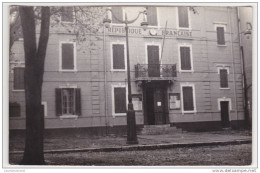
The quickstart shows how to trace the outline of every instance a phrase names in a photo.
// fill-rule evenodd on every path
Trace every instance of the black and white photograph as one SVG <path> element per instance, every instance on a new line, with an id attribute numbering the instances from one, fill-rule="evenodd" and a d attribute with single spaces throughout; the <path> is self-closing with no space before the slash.
<path id="1" fill-rule="evenodd" d="M 252 137 L 257 134 L 256 89 L 256 81 L 257 55 L 254 49 L 257 30 L 257 3 L 162 3 L 158 2 L 154 3 L 46 3 L 16 3 L 4 4 L 3 16 L 8 18 L 2 28 L 8 32 L 3 32 L 7 40 L 3 43 L 7 49 L 3 62 L 4 87 L 3 92 L 7 97 L 2 100 L 7 110 L 3 116 L 3 143 L 5 166 L 18 170 L 33 167 L 58 167 L 68 166 L 75 168 L 110 167 L 123 168 L 146 167 L 187 168 L 191 166 L 213 166 L 217 169 L 225 169 L 232 166 L 243 168 L 250 172 L 256 172 L 257 139 Z"/>

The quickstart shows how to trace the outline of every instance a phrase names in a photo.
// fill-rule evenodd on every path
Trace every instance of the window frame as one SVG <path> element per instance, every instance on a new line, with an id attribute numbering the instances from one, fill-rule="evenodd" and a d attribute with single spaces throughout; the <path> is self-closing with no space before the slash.
<path id="1" fill-rule="evenodd" d="M 156 10 L 156 12 L 157 16 L 156 14 L 157 20 L 157 26 L 153 25 L 150 25 L 149 22 L 147 27 L 150 28 L 155 28 L 160 29 L 161 28 L 160 21 L 159 12 L 159 8 L 155 6 Z M 147 18 L 148 16 L 146 16 L 146 20 L 148 23 Z M 149 6 L 148 7 L 149 9 Z M 153 7 L 154 7 L 154 6 L 153 5 Z"/>
<path id="2" fill-rule="evenodd" d="M 177 23 L 177 27 L 175 27 L 179 30 L 192 30 L 191 25 L 190 14 L 190 10 L 189 9 L 187 10 L 188 14 L 188 21 L 189 27 L 180 27 L 179 20 L 179 7 L 184 7 L 188 8 L 190 7 L 184 6 L 179 6 L 175 8 L 177 8 L 176 12 L 177 14 L 176 13 L 177 20 L 176 18 Z"/>
<path id="3" fill-rule="evenodd" d="M 114 26 L 125 26 L 125 24 L 123 23 L 113 23 L 113 22 L 112 7 L 108 8 L 111 10 L 108 14 L 108 18 L 111 19 L 111 25 Z M 122 16 L 123 22 L 125 19 L 125 12 L 126 12 L 124 7 L 122 6 L 118 6 L 122 8 Z M 117 7 L 116 5 L 115 7 Z"/>
<path id="4" fill-rule="evenodd" d="M 219 22 L 217 24 L 215 21 L 214 28 L 214 29 L 216 33 L 216 42 L 217 46 L 222 47 L 226 47 L 227 46 L 226 42 L 227 43 L 225 35 L 226 31 L 226 26 L 227 24 Z M 225 44 L 218 44 L 218 37 L 217 28 L 219 27 L 223 27 L 224 29 L 224 40 L 225 38 L 224 42 L 225 40 Z"/>
<path id="5" fill-rule="evenodd" d="M 73 115 L 75 114 L 68 115 L 62 114 L 59 116 L 60 120 L 65 119 L 70 119 L 71 118 L 78 119 L 79 115 Z M 59 86 L 59 89 L 74 89 L 74 90 L 78 88 L 77 85 L 63 85 L 65 86 L 61 85 L 63 86 Z M 61 104 L 60 102 L 61 105 L 62 106 L 62 98 L 61 99 Z M 76 101 L 77 97 L 76 99 L 75 97 L 75 103 Z M 77 93 L 75 92 L 74 92 L 75 94 Z M 61 106 L 61 109 L 63 108 Z M 62 95 L 60 96 L 62 97 Z"/>
<path id="6" fill-rule="evenodd" d="M 159 58 L 160 66 L 162 64 L 161 59 L 161 43 L 155 42 L 146 42 L 145 45 L 145 62 L 148 66 L 148 46 L 158 46 L 159 48 Z"/>
<path id="7" fill-rule="evenodd" d="M 179 64 L 179 70 L 180 74 L 182 72 L 191 72 L 193 73 L 194 71 L 193 60 L 192 45 L 190 44 L 185 43 L 183 44 L 178 44 L 178 50 Z M 180 48 L 182 47 L 189 47 L 190 49 L 190 59 L 191 63 L 190 61 L 191 65 L 191 70 L 182 70 L 181 67 L 181 53 Z"/>
<path id="8" fill-rule="evenodd" d="M 224 70 L 222 69 L 227 70 L 227 80 L 228 78 L 229 73 L 230 75 L 229 67 L 217 67 L 218 74 L 219 76 L 220 74 L 220 70 Z M 221 85 L 219 86 L 221 90 L 229 90 L 230 89 L 229 80 L 227 81 L 228 83 L 228 87 L 224 88 L 221 87 Z M 220 75 L 219 77 L 220 81 L 221 79 L 220 80 Z M 221 83 L 221 81 L 219 82 Z"/>
<path id="9" fill-rule="evenodd" d="M 23 118 L 22 117 L 22 108 L 21 103 L 18 102 L 9 102 L 8 109 L 8 115 L 9 119 Z M 19 116 L 10 116 L 10 104 L 13 103 L 11 104 L 17 103 L 18 105 L 20 110 L 19 111 Z"/>
<path id="10" fill-rule="evenodd" d="M 12 67 L 13 77 L 13 82 L 12 91 L 15 92 L 25 92 L 25 87 L 24 85 L 24 89 L 15 89 L 14 87 L 14 83 L 15 77 L 14 79 L 15 73 L 14 71 L 16 71 L 13 69 L 18 68 L 23 68 L 25 72 L 25 66 L 23 65 L 19 65 L 21 66 L 16 66 Z"/>
<path id="11" fill-rule="evenodd" d="M 218 111 L 222 111 L 221 110 L 220 102 L 223 101 L 228 101 L 229 103 L 229 112 L 233 111 L 232 110 L 232 103 L 231 98 L 221 97 L 223 98 L 219 98 L 217 99 L 218 105 Z M 230 117 L 229 116 L 229 118 L 230 118 Z"/>
<path id="12" fill-rule="evenodd" d="M 73 6 L 64 6 L 61 8 L 71 7 L 72 9 L 72 20 L 74 21 L 63 21 L 62 18 L 62 11 L 61 14 L 60 19 L 61 23 L 66 24 L 74 24 L 75 22 L 75 17 L 74 19 L 75 13 Z"/>
<path id="13" fill-rule="evenodd" d="M 128 107 L 128 87 L 124 84 L 118 83 L 120 84 L 112 84 L 111 87 L 112 89 L 111 94 L 112 98 L 111 96 L 112 100 L 112 117 L 114 118 L 118 116 L 126 116 L 127 113 L 115 113 L 115 104 L 114 95 L 115 97 L 114 92 L 114 88 L 125 88 L 126 90 L 126 112 L 128 108 L 127 105 Z"/>
<path id="14" fill-rule="evenodd" d="M 116 42 L 111 42 L 110 47 L 111 53 L 110 57 L 111 55 L 111 69 L 112 73 L 114 70 L 115 72 L 117 71 L 126 72 L 127 68 L 127 64 L 126 51 L 126 43 L 124 42 L 118 41 Z M 113 62 L 113 57 L 114 59 L 113 54 L 113 45 L 114 45 L 117 44 L 124 45 L 124 58 L 125 68 L 123 69 L 114 69 L 113 66 L 114 65 Z"/>
<path id="15" fill-rule="evenodd" d="M 194 84 L 185 83 L 181 83 L 180 85 L 181 91 L 181 97 L 180 95 L 181 99 L 180 97 L 181 101 L 181 110 L 182 114 L 192 114 L 197 113 L 196 102 L 195 86 Z M 193 104 L 194 110 L 190 111 L 189 109 L 189 111 L 185 111 L 184 109 L 184 105 L 183 100 L 184 99 L 183 92 L 183 87 L 192 87 L 193 95 Z"/>
<path id="16" fill-rule="evenodd" d="M 70 41 L 60 41 L 59 46 L 59 71 L 62 72 L 77 72 L 77 64 L 76 49 L 76 42 Z M 74 69 L 62 69 L 62 45 L 65 44 L 73 44 L 73 54 L 74 58 L 73 56 L 74 60 L 73 58 L 74 65 Z"/>

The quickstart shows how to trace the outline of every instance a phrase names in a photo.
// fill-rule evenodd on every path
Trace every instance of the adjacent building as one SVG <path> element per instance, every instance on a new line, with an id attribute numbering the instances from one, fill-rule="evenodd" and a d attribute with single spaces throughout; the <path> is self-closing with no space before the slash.
<path id="1" fill-rule="evenodd" d="M 129 48 L 132 94 L 137 126 L 168 124 L 187 130 L 212 130 L 230 127 L 235 128 L 243 127 L 244 119 L 244 106 L 242 64 L 240 53 L 240 33 L 238 25 L 238 7 L 206 7 L 164 6 L 148 6 L 147 11 L 147 16 L 141 16 L 134 23 L 129 25 Z M 88 128 L 109 129 L 126 126 L 127 94 L 128 96 L 126 60 L 126 39 L 125 26 L 116 19 L 124 19 L 126 13 L 129 20 L 134 19 L 145 7 L 131 6 L 115 6 L 110 8 L 114 15 L 108 14 L 112 22 L 109 26 L 105 25 L 95 34 L 89 33 L 84 42 L 87 48 L 83 48 L 77 40 L 73 29 L 68 31 L 63 25 L 51 27 L 45 63 L 44 78 L 42 89 L 42 102 L 45 119 L 45 129 Z M 24 67 L 23 42 L 22 38 L 13 45 L 14 56 L 10 61 L 9 90 L 10 116 L 9 127 L 11 129 L 25 129 L 25 111 L 24 82 L 23 77 Z M 73 26 L 73 7 L 64 7 L 66 14 L 61 16 L 61 23 Z M 144 28 L 139 25 L 146 19 L 149 25 Z"/>

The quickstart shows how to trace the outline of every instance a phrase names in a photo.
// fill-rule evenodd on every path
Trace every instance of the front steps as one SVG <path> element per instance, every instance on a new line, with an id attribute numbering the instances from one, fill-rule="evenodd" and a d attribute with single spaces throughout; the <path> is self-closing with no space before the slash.
<path id="1" fill-rule="evenodd" d="M 164 125 L 144 125 L 144 128 L 138 133 L 141 135 L 154 135 L 167 134 L 171 134 L 182 133 L 182 129 L 177 129 L 177 128 L 172 126 L 171 128 L 170 124 L 166 124 Z"/>

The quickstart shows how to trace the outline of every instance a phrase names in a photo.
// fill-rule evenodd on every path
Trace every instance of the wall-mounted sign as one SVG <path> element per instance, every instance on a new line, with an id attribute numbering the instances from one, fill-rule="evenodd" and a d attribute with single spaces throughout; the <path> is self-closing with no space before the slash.
<path id="1" fill-rule="evenodd" d="M 149 28 L 145 30 L 143 28 L 137 27 L 129 27 L 128 32 L 129 35 L 144 36 L 163 36 L 165 35 L 167 37 L 192 37 L 192 31 L 188 30 L 167 29 L 166 30 L 163 28 L 160 29 L 156 28 Z M 121 35 L 125 36 L 125 27 L 123 26 L 114 26 L 107 28 L 107 31 L 108 35 Z"/>
<path id="2" fill-rule="evenodd" d="M 142 109 L 142 95 L 140 94 L 132 94 L 132 100 L 133 106 L 135 111 L 141 111 Z"/>
<path id="3" fill-rule="evenodd" d="M 180 109 L 180 94 L 178 93 L 170 93 L 169 96 L 169 105 L 170 109 Z"/>

